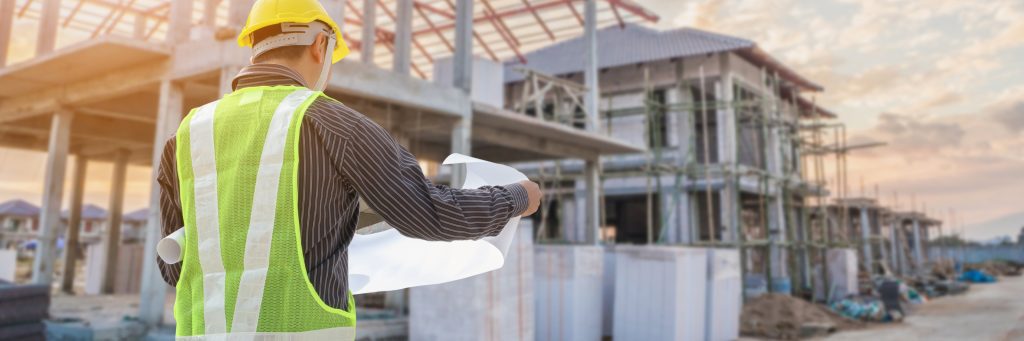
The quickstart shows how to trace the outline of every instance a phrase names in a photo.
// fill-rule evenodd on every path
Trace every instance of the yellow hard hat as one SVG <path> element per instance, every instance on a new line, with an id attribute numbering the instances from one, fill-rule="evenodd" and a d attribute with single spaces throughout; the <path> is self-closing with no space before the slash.
<path id="1" fill-rule="evenodd" d="M 256 31 L 266 27 L 288 23 L 310 23 L 316 21 L 320 21 L 327 24 L 332 30 L 336 37 L 337 43 L 332 54 L 332 63 L 336 63 L 349 54 L 349 50 L 342 36 L 340 28 L 323 7 L 318 0 L 257 0 L 253 5 L 244 27 L 239 35 L 238 40 L 239 45 L 243 47 L 253 47 L 252 34 Z"/>

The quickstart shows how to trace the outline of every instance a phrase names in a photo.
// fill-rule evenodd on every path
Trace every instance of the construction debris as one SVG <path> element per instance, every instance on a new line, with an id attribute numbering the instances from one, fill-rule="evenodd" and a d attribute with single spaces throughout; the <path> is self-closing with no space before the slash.
<path id="1" fill-rule="evenodd" d="M 826 334 L 841 330 L 855 329 L 863 326 L 862 322 L 849 319 L 823 306 L 811 303 L 798 298 L 779 294 L 766 294 L 746 302 L 742 310 L 740 326 L 741 335 L 786 340 L 793 340 Z"/>
<path id="2" fill-rule="evenodd" d="M 47 285 L 17 285 L 4 281 L 0 281 L 0 340 L 45 340 L 45 326 L 42 321 L 47 318 L 50 304 L 50 295 Z"/>

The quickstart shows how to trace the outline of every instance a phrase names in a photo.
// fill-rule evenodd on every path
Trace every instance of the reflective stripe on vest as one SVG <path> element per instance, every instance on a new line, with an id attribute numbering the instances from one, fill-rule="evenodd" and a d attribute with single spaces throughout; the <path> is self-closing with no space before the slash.
<path id="1" fill-rule="evenodd" d="M 350 311 L 345 311 L 326 306 L 309 282 L 302 254 L 298 223 L 296 184 L 298 163 L 298 127 L 305 109 L 321 93 L 298 87 L 262 87 L 241 90 L 221 100 L 197 108 L 179 130 L 179 183 L 186 185 L 192 180 L 192 191 L 182 190 L 182 206 L 187 228 L 194 216 L 194 244 L 191 255 L 185 247 L 182 276 L 179 280 L 175 316 L 179 321 L 178 339 L 258 339 L 281 340 L 302 339 L 349 340 L 355 337 L 354 302 L 349 294 Z M 220 166 L 225 167 L 218 181 L 218 157 L 222 157 Z M 258 137 L 263 137 L 261 149 L 249 148 L 259 143 Z M 200 309 L 197 293 L 202 289 Z M 234 144 L 238 136 L 248 136 Z M 246 217 L 244 210 L 250 206 L 251 210 Z M 260 328 L 261 318 L 268 324 Z"/>

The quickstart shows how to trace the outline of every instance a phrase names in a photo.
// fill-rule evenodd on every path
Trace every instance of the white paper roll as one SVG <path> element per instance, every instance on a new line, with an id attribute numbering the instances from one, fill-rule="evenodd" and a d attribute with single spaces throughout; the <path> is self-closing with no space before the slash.
<path id="1" fill-rule="evenodd" d="M 182 260 L 182 245 L 184 244 L 185 228 L 179 228 L 179 229 L 159 241 L 157 245 L 157 252 L 159 257 L 167 264 L 176 264 Z"/>
<path id="2" fill-rule="evenodd" d="M 520 220 L 518 216 L 509 220 L 498 236 L 479 239 L 447 242 L 429 241 L 404 236 L 383 222 L 368 227 L 363 231 L 380 231 L 367 234 L 356 234 L 349 246 L 349 287 L 353 294 L 361 294 L 402 289 L 412 287 L 444 283 L 466 278 L 502 268 Z M 459 154 L 452 154 L 442 163 L 446 165 L 466 164 L 466 179 L 460 188 L 478 188 L 484 186 L 506 185 L 528 179 L 525 175 L 513 168 Z M 181 246 L 184 242 L 184 229 L 180 229 L 159 242 L 157 249 L 158 255 L 170 265 L 181 261 Z"/>

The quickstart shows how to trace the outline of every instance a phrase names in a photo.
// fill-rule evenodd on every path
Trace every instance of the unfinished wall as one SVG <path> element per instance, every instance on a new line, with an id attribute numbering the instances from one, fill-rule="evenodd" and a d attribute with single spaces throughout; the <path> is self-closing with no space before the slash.
<path id="1" fill-rule="evenodd" d="M 409 290 L 409 339 L 414 341 L 469 340 L 530 340 L 535 335 L 534 318 L 534 267 L 533 228 L 531 220 L 521 220 L 517 235 L 503 267 L 498 270 L 450 283 L 413 288 Z"/>
<path id="2" fill-rule="evenodd" d="M 616 270 L 613 339 L 618 340 L 704 340 L 708 255 L 706 249 L 676 247 L 619 245 L 615 247 L 616 259 Z"/>

